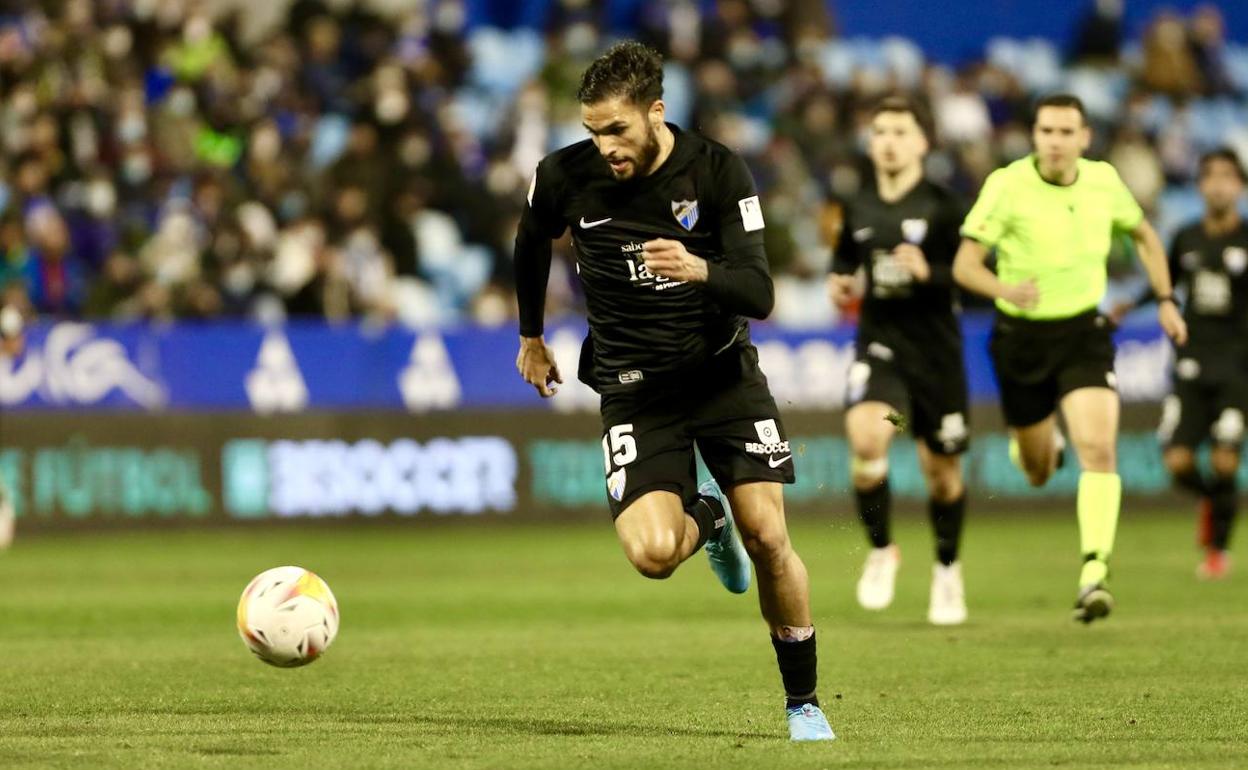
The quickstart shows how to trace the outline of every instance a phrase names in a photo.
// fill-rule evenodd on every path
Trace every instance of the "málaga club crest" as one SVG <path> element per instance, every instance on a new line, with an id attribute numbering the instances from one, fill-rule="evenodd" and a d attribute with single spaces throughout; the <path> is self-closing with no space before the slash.
<path id="1" fill-rule="evenodd" d="M 672 212 L 675 218 L 682 227 L 689 231 L 691 231 L 698 220 L 699 214 L 697 200 L 671 201 Z"/>

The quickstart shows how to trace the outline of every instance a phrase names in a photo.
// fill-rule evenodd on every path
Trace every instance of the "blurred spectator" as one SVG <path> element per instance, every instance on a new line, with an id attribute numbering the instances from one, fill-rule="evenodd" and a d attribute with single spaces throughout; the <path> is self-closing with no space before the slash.
<path id="1" fill-rule="evenodd" d="M 1202 83 L 1196 61 L 1188 44 L 1187 32 L 1182 18 L 1172 12 L 1167 11 L 1160 14 L 1151 24 L 1145 34 L 1142 80 L 1148 90 L 1179 99 L 1187 99 L 1201 91 Z"/>
<path id="2" fill-rule="evenodd" d="M 1190 21 L 1190 45 L 1197 69 L 1203 81 L 1205 94 L 1213 96 L 1234 94 L 1235 89 L 1232 83 L 1224 60 L 1225 52 L 1225 23 L 1221 12 L 1215 5 L 1208 4 L 1197 7 Z"/>

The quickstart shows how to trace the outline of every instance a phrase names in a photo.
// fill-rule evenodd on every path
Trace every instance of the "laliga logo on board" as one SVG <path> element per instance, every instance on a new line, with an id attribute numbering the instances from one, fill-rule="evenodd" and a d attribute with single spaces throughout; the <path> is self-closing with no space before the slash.
<path id="1" fill-rule="evenodd" d="M 130 359 L 126 349 L 118 340 L 95 337 L 95 329 L 88 324 L 66 322 L 58 324 L 51 329 L 41 347 L 32 345 L 20 365 L 0 355 L 0 405 L 19 405 L 37 394 L 50 404 L 94 404 L 103 400 L 114 391 L 119 391 L 136 404 L 147 409 L 162 408 L 168 397 L 160 384 L 144 375 Z"/>
<path id="2" fill-rule="evenodd" d="M 246 375 L 245 388 L 249 401 L 256 412 L 263 414 L 298 411 L 306 407 L 308 400 L 308 390 L 286 336 L 280 330 L 272 330 L 266 334 L 257 356 L 256 367 Z"/>

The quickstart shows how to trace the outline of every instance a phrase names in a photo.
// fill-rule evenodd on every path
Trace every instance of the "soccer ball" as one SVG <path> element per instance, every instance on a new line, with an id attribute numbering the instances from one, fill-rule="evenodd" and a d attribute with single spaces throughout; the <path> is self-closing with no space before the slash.
<path id="1" fill-rule="evenodd" d="M 266 570 L 250 581 L 240 599 L 237 611 L 237 627 L 244 643 L 260 660 L 277 667 L 295 667 L 308 664 L 321 655 L 334 640 L 339 627 L 339 617 L 336 599 L 325 581 L 312 572 L 296 566 L 284 566 Z"/>

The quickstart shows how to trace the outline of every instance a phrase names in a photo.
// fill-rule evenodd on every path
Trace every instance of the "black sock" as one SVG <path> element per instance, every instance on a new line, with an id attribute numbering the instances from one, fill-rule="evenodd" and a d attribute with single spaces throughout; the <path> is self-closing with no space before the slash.
<path id="1" fill-rule="evenodd" d="M 719 499 L 712 497 L 699 495 L 691 505 L 686 509 L 686 513 L 694 519 L 698 528 L 698 540 L 694 551 L 695 553 L 703 547 L 711 536 L 725 524 L 726 516 L 723 506 Z"/>
<path id="2" fill-rule="evenodd" d="M 891 495 L 888 478 L 886 477 L 876 487 L 866 491 L 855 489 L 859 518 L 866 527 L 869 539 L 874 548 L 881 548 L 891 544 L 890 521 Z"/>
<path id="3" fill-rule="evenodd" d="M 929 499 L 929 517 L 935 534 L 937 559 L 945 566 L 951 565 L 957 560 L 964 517 L 966 497 L 964 493 L 952 502 L 943 503 L 933 499 Z"/>
<path id="4" fill-rule="evenodd" d="M 1228 548 L 1231 531 L 1236 513 L 1237 503 L 1237 490 L 1235 477 L 1215 475 L 1209 487 L 1209 493 L 1212 503 L 1212 523 L 1211 544 L 1215 549 L 1224 550 Z"/>
<path id="5" fill-rule="evenodd" d="M 1183 471 L 1171 474 L 1175 486 L 1179 488 L 1195 494 L 1200 497 L 1205 497 L 1210 495 L 1210 490 L 1208 486 L 1205 482 L 1198 468 L 1193 466 Z"/>
<path id="6" fill-rule="evenodd" d="M 774 648 L 786 695 L 786 708 L 797 708 L 805 704 L 820 705 L 816 695 L 817 670 L 816 639 L 813 631 L 810 637 L 801 641 L 784 641 L 772 636 L 772 643 Z"/>

